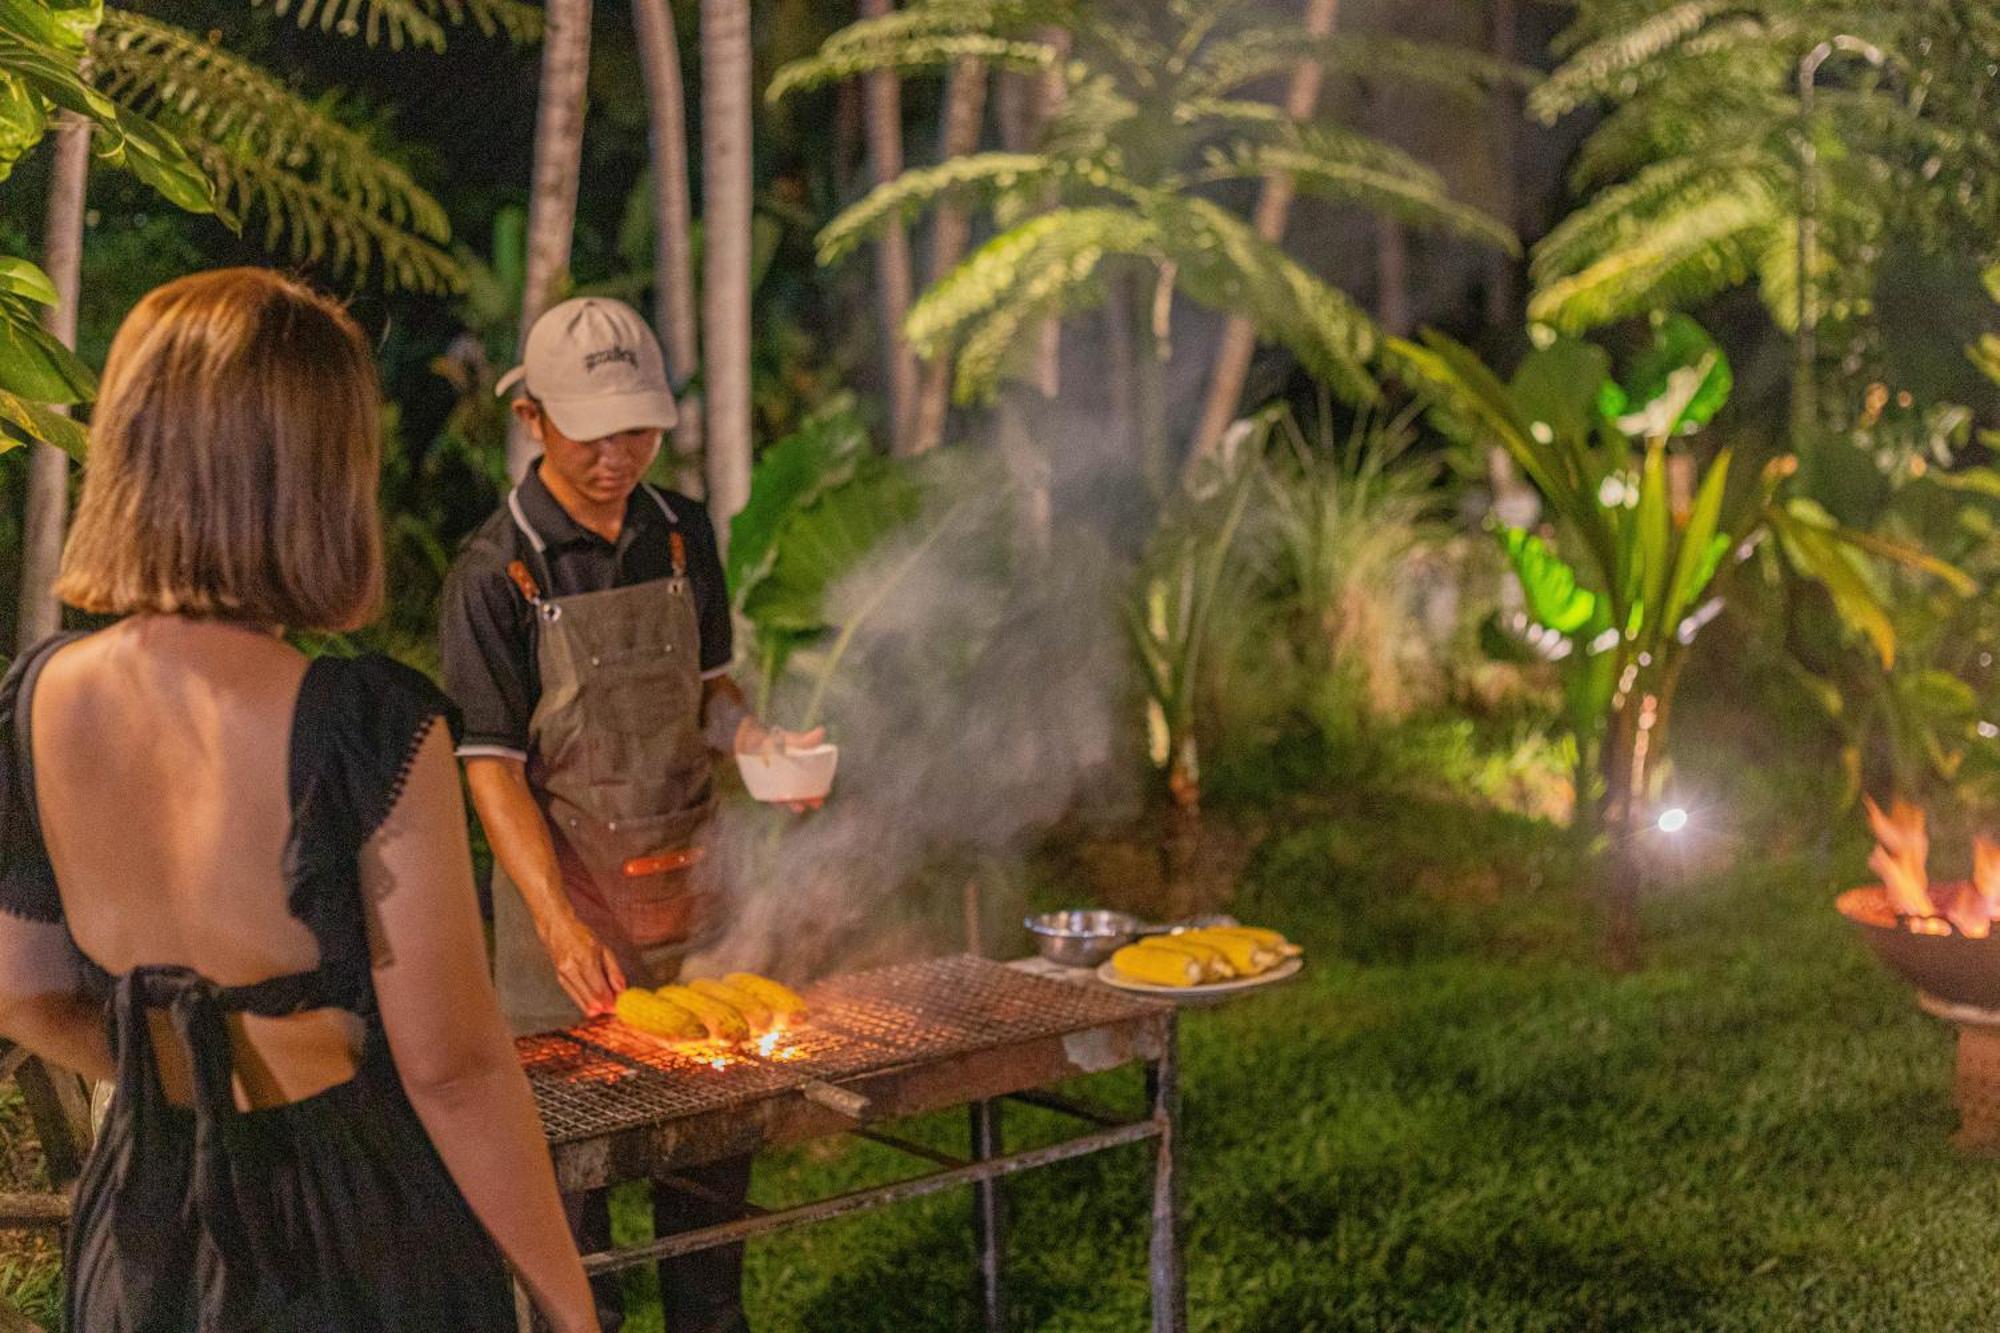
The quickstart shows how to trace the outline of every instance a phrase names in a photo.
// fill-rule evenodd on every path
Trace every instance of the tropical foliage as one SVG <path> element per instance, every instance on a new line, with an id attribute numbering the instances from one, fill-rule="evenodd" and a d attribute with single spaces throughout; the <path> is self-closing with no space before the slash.
<path id="1" fill-rule="evenodd" d="M 1589 199 L 1535 248 L 1531 317 L 1571 333 L 1659 307 L 1681 306 L 1754 279 L 1774 320 L 1792 329 L 1801 307 L 1798 236 L 1803 173 L 1809 162 L 1819 200 L 1806 296 L 1818 314 L 1837 322 L 1869 313 L 1880 259 L 1895 244 L 1993 260 L 2000 252 L 2000 98 L 1991 71 L 2000 57 L 2000 12 L 1974 0 L 1916 0 L 1888 5 L 1839 0 L 1681 0 L 1580 0 L 1577 18 L 1556 46 L 1565 63 L 1530 96 L 1530 108 L 1546 123 L 1591 106 L 1607 110 L 1576 160 L 1572 184 Z M 1805 116 L 1800 80 L 1814 81 L 1811 117 Z"/>
<path id="2" fill-rule="evenodd" d="M 57 7 L 26 0 L 0 0 L 0 180 L 45 136 L 57 115 L 66 112 L 88 118 L 97 127 L 99 155 L 128 169 L 176 205 L 198 211 L 214 210 L 210 184 L 171 135 L 91 87 L 80 73 L 90 34 L 102 16 L 98 3 Z M 44 410 L 43 404 L 72 404 L 87 400 L 95 388 L 95 376 L 58 340 L 41 329 L 36 307 L 54 305 L 58 295 L 46 275 L 24 258 L 0 257 L 0 428 L 0 453 L 26 440 L 47 440 L 75 453 L 82 449 L 82 431 L 58 414 Z"/>
<path id="3" fill-rule="evenodd" d="M 813 56 L 779 70 L 768 93 L 774 99 L 870 71 L 937 72 L 962 59 L 1060 77 L 1064 92 L 1033 151 L 976 153 L 903 173 L 834 219 L 819 237 L 822 262 L 838 261 L 879 227 L 951 201 L 988 208 L 998 233 L 919 299 L 904 326 L 911 343 L 926 357 L 956 351 L 956 393 L 966 402 L 987 398 L 1022 355 L 1023 331 L 1107 300 L 1107 270 L 1134 266 L 1153 280 L 1141 297 L 1160 342 L 1172 293 L 1253 321 L 1264 336 L 1290 348 L 1313 374 L 1354 400 L 1372 399 L 1378 331 L 1365 313 L 1220 201 L 1213 188 L 1287 172 L 1303 192 L 1510 249 L 1517 243 L 1504 224 L 1454 199 L 1436 171 L 1391 145 L 1331 122 L 1299 126 L 1251 92 L 1259 83 L 1316 57 L 1336 76 L 1422 84 L 1443 96 L 1476 99 L 1517 72 L 1480 56 L 1360 32 L 1321 37 L 1252 9 L 1196 2 L 1087 4 L 952 0 L 921 5 L 842 29 Z"/>
<path id="4" fill-rule="evenodd" d="M 1944 562 L 1891 540 L 1842 527 L 1811 499 L 1781 493 L 1797 462 L 1788 455 L 1770 460 L 1754 478 L 1732 481 L 1733 448 L 1723 447 L 1701 466 L 1686 446 L 1726 404 L 1734 381 L 1725 355 L 1692 320 L 1680 315 L 1657 321 L 1653 343 L 1616 379 L 1605 351 L 1577 340 L 1559 340 L 1531 354 L 1505 384 L 1462 346 L 1437 333 L 1393 349 L 1412 379 L 1438 402 L 1445 428 L 1503 446 L 1547 500 L 1554 523 L 1553 537 L 1500 523 L 1494 527 L 1519 579 L 1526 605 L 1511 624 L 1496 625 L 1495 641 L 1510 631 L 1525 650 L 1557 665 L 1576 764 L 1579 805 L 1610 841 L 1611 947 L 1627 960 L 1636 943 L 1636 879 L 1632 843 L 1659 801 L 1670 772 L 1672 715 L 1686 657 L 1700 630 L 1720 613 L 1730 568 L 1769 539 L 1792 565 L 1824 588 L 1834 609 L 1887 670 L 1896 661 L 1897 633 L 1871 560 L 1884 557 L 1945 581 L 1961 596 L 1973 590 L 1969 578 Z"/>

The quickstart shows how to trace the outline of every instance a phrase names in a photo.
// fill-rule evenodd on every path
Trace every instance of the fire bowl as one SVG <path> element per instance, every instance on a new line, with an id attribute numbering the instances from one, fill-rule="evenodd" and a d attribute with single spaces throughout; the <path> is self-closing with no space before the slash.
<path id="1" fill-rule="evenodd" d="M 1949 1004 L 1983 1010 L 2000 1010 L 2000 933 L 1978 940 L 1959 934 L 1942 916 L 1913 917 L 1896 912 L 1880 885 L 1853 889 L 1837 898 L 1836 908 L 1855 925 L 1879 959 L 1926 995 Z"/>

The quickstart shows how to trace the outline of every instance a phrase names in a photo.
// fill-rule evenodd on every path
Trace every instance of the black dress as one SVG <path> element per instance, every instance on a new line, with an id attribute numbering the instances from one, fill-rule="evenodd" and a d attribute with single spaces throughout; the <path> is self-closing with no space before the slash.
<path id="1" fill-rule="evenodd" d="M 67 1327 L 74 1333 L 408 1333 L 511 1328 L 515 1318 L 502 1260 L 452 1180 L 402 1091 L 375 1002 L 357 872 L 357 852 L 393 808 L 422 739 L 451 708 L 423 677 L 384 658 L 313 661 L 301 684 L 289 752 L 290 833 L 283 862 L 291 912 L 310 928 L 320 948 L 318 968 L 244 987 L 222 987 L 183 967 L 143 966 L 106 981 L 108 1030 L 118 1069 L 113 1106 L 79 1183 L 67 1253 Z M 358 1072 L 352 1080 L 293 1104 L 243 1113 L 234 1106 L 225 1013 L 286 1015 L 323 1006 L 359 1015 L 367 1032 Z M 26 723 L 35 676 L 59 638 L 28 652 L 0 685 L 0 910 L 42 923 L 63 921 L 61 897 L 37 826 Z M 192 1070 L 193 1107 L 174 1106 L 162 1094 L 146 1011 L 166 1011 Z"/>

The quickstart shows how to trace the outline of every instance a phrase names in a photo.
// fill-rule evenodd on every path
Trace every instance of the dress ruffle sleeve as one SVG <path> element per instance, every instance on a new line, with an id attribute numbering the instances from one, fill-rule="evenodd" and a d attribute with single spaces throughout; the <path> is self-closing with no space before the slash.
<path id="1" fill-rule="evenodd" d="M 51 864 L 33 813 L 32 778 L 26 750 L 24 686 L 40 661 L 62 641 L 54 640 L 29 650 L 18 659 L 0 683 L 0 910 L 18 918 L 47 923 L 62 922 L 63 910 Z"/>

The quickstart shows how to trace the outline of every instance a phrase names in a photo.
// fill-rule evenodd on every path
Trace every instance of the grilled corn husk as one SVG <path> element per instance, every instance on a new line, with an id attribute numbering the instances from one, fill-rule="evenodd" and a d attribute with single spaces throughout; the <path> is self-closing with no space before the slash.
<path id="1" fill-rule="evenodd" d="M 742 1015 L 753 1031 L 760 1033 L 768 1031 L 774 1026 L 776 1016 L 772 1008 L 745 989 L 723 981 L 704 978 L 687 983 L 691 989 L 730 1006 Z"/>
<path id="2" fill-rule="evenodd" d="M 732 972 L 722 979 L 725 984 L 743 990 L 758 1000 L 780 1017 L 784 1017 L 805 1013 L 807 1006 L 805 1000 L 793 990 L 771 979 L 744 972 Z"/>
<path id="3" fill-rule="evenodd" d="M 622 1022 L 643 1033 L 669 1041 L 699 1040 L 707 1035 L 707 1029 L 701 1020 L 687 1008 L 644 988 L 632 987 L 621 992 L 615 1000 L 615 1014 Z"/>
<path id="4" fill-rule="evenodd" d="M 1148 937 L 1132 947 L 1149 948 L 1178 952 L 1192 957 L 1202 966 L 1203 980 L 1225 980 L 1236 974 L 1224 953 L 1214 945 L 1190 938 L 1185 934 Z"/>
<path id="5" fill-rule="evenodd" d="M 750 1036 L 750 1024 L 734 1006 L 686 986 L 675 985 L 661 988 L 656 994 L 661 998 L 685 1008 L 698 1018 L 711 1038 L 728 1041 L 744 1040 Z"/>
<path id="6" fill-rule="evenodd" d="M 1120 976 L 1132 981 L 1146 984 L 1175 987 L 1191 987 L 1200 983 L 1204 975 L 1204 967 L 1194 955 L 1181 951 L 1149 947 L 1147 943 L 1124 946 L 1112 955 L 1111 962 L 1114 969 Z"/>
<path id="7" fill-rule="evenodd" d="M 1282 960 L 1283 954 L 1243 935 L 1203 929 L 1187 932 L 1179 937 L 1185 941 L 1202 943 L 1215 948 L 1223 954 L 1236 974 L 1241 977 L 1252 977 L 1267 971 Z"/>

